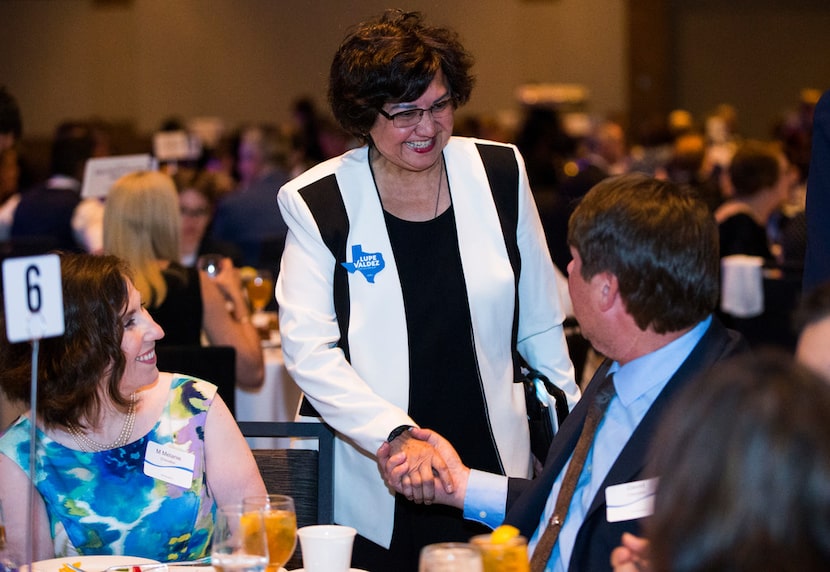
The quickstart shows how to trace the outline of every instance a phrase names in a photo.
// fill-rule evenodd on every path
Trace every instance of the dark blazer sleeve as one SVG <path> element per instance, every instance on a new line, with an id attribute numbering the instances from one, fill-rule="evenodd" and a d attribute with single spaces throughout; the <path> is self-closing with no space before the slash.
<path id="1" fill-rule="evenodd" d="M 607 359 L 598 369 L 580 400 L 565 420 L 552 441 L 543 471 L 538 477 L 532 480 L 512 478 L 508 479 L 508 488 L 505 523 L 515 526 L 529 539 L 537 527 L 549 494 L 554 482 L 575 448 L 588 411 L 588 404 L 592 403 L 599 384 L 592 383 L 594 379 L 603 379 L 612 363 Z"/>
<path id="2" fill-rule="evenodd" d="M 606 518 L 605 489 L 610 486 L 648 478 L 647 469 L 648 452 L 661 416 L 677 393 L 717 362 L 749 349 L 741 334 L 727 329 L 714 317 L 712 323 L 692 352 L 669 381 L 634 432 L 610 470 L 591 506 L 577 535 L 569 569 L 575 571 L 610 571 L 610 553 L 618 545 L 623 531 L 641 535 L 641 520 L 636 520 L 609 523 Z M 607 363 L 594 377 L 583 397 L 554 438 L 545 468 L 540 476 L 532 482 L 509 481 L 506 523 L 515 525 L 528 539 L 534 534 L 553 483 L 572 452 L 587 413 L 587 405 L 597 390 L 593 380 L 604 374 Z"/>
<path id="3" fill-rule="evenodd" d="M 806 205 L 807 233 L 807 245 L 803 281 L 804 293 L 824 282 L 830 280 L 830 225 L 827 220 L 830 213 L 830 90 L 822 95 L 814 110 L 813 134 L 811 156 L 807 186 Z"/>

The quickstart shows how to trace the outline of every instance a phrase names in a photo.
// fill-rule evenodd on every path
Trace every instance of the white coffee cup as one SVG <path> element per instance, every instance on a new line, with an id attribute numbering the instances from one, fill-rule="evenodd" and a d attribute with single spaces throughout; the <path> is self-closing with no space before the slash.
<path id="1" fill-rule="evenodd" d="M 304 572 L 348 572 L 350 568 L 353 543 L 356 533 L 356 529 L 347 526 L 337 525 L 313 525 L 299 528 L 297 534 L 300 540 Z"/>

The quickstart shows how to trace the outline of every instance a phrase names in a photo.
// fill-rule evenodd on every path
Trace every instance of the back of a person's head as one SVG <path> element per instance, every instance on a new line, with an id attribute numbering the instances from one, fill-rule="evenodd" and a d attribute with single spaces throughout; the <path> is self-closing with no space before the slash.
<path id="1" fill-rule="evenodd" d="M 15 140 L 19 140 L 22 135 L 22 118 L 19 106 L 17 100 L 12 94 L 8 92 L 5 86 L 0 86 L 0 135 L 11 134 Z"/>
<path id="2" fill-rule="evenodd" d="M 277 126 L 266 124 L 246 126 L 240 133 L 238 154 L 249 153 L 254 153 L 263 168 L 268 167 L 281 167 L 285 164 L 287 144 L 284 138 Z"/>
<path id="3" fill-rule="evenodd" d="M 680 136 L 675 140 L 672 151 L 672 156 L 667 167 L 668 174 L 672 180 L 681 184 L 686 184 L 690 183 L 703 167 L 706 150 L 705 138 L 700 134 L 691 132 Z"/>
<path id="4" fill-rule="evenodd" d="M 179 259 L 180 219 L 178 197 L 173 180 L 166 174 L 156 171 L 142 171 L 127 174 L 118 179 L 108 193 L 105 205 L 103 231 L 104 250 L 128 261 L 134 269 L 136 288 L 141 292 L 143 300 L 152 306 L 161 302 L 166 295 L 166 288 L 162 283 L 157 261 L 175 261 Z"/>
<path id="5" fill-rule="evenodd" d="M 752 140 L 748 140 L 739 146 L 734 155 L 729 166 L 729 177 L 736 197 L 752 197 L 761 191 L 775 186 L 780 176 L 781 167 L 780 160 L 780 149 L 775 143 Z"/>
<path id="6" fill-rule="evenodd" d="M 653 514 L 646 528 L 652 543 L 652 561 L 655 572 L 751 571 L 764 570 L 811 572 L 826 571 L 830 562 L 830 416 L 830 385 L 783 353 L 771 350 L 745 355 L 715 367 L 686 389 L 676 400 L 662 420 L 653 448 L 652 474 L 660 477 Z"/>
<path id="7" fill-rule="evenodd" d="M 719 267 L 717 227 L 706 204 L 689 190 L 668 181 L 662 181 L 640 174 L 628 174 L 606 179 L 593 187 L 579 203 L 569 221 L 568 242 L 579 253 L 582 263 L 582 276 L 587 280 L 600 272 L 609 271 L 618 278 L 620 292 L 628 311 L 641 329 L 652 328 L 658 333 L 677 331 L 693 325 L 710 314 L 715 308 L 719 290 Z"/>
<path id="8" fill-rule="evenodd" d="M 61 124 L 57 127 L 52 143 L 50 171 L 50 175 L 63 175 L 81 180 L 86 162 L 93 154 L 96 142 L 90 125 L 84 122 L 69 121 Z"/>

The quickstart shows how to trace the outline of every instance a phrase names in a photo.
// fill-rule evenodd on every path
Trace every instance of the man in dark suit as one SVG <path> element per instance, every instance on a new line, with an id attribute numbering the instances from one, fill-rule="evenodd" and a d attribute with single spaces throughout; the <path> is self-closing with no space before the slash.
<path id="1" fill-rule="evenodd" d="M 541 475 L 532 481 L 491 475 L 466 468 L 448 442 L 430 430 L 412 429 L 412 436 L 432 442 L 446 462 L 433 482 L 419 480 L 420 473 L 400 455 L 390 457 L 386 445 L 377 452 L 388 484 L 417 502 L 439 502 L 463 508 L 466 517 L 494 526 L 503 523 L 514 525 L 529 539 L 532 571 L 585 571 L 610 570 L 610 555 L 624 532 L 640 532 L 640 519 L 650 514 L 648 498 L 656 483 L 646 472 L 647 452 L 661 414 L 678 391 L 719 361 L 747 348 L 740 335 L 723 327 L 712 314 L 718 298 L 719 280 L 718 234 L 714 220 L 704 202 L 674 184 L 639 175 L 626 175 L 603 180 L 586 195 L 570 218 L 568 238 L 573 259 L 569 266 L 569 285 L 575 313 L 583 334 L 607 358 L 555 437 Z"/>
<path id="2" fill-rule="evenodd" d="M 91 125 L 85 122 L 67 121 L 60 124 L 56 129 L 51 148 L 50 176 L 45 182 L 21 193 L 20 201 L 16 208 L 11 229 L 11 238 L 19 245 L 26 245 L 31 251 L 26 254 L 37 254 L 55 250 L 62 250 L 80 252 L 98 250 L 100 239 L 92 233 L 100 232 L 97 228 L 93 231 L 89 230 L 79 207 L 82 203 L 80 193 L 86 162 L 94 155 L 96 142 Z M 101 216 L 102 208 L 97 201 L 88 201 L 85 205 L 93 208 L 97 218 Z"/>

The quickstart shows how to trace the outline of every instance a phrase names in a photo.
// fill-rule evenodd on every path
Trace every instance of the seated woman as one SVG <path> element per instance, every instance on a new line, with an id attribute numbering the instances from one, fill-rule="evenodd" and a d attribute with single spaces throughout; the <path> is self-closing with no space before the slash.
<path id="1" fill-rule="evenodd" d="M 230 190 L 223 188 L 222 177 L 217 173 L 202 171 L 178 171 L 173 177 L 178 193 L 181 220 L 180 261 L 184 266 L 191 267 L 195 266 L 200 255 L 211 253 L 219 254 L 231 258 L 235 266 L 241 265 L 242 258 L 241 251 L 232 243 L 219 240 L 211 236 L 210 229 L 215 213 L 217 202 L 220 196 Z"/>
<path id="2" fill-rule="evenodd" d="M 729 167 L 729 187 L 733 195 L 716 209 L 714 215 L 719 227 L 721 257 L 738 254 L 761 257 L 770 262 L 775 262 L 766 228 L 772 214 L 780 208 L 788 196 L 789 190 L 794 183 L 787 160 L 780 148 L 771 143 L 756 141 L 747 141 L 738 148 Z"/>
<path id="3" fill-rule="evenodd" d="M 113 256 L 66 254 L 61 259 L 65 335 L 41 340 L 36 417 L 30 411 L 20 417 L 0 439 L 0 501 L 4 507 L 10 556 L 24 562 L 28 521 L 29 455 L 31 422 L 37 427 L 34 523 L 34 547 L 37 560 L 59 556 L 101 554 L 141 556 L 164 561 L 185 561 L 209 555 L 215 506 L 238 502 L 247 496 L 266 493 L 251 452 L 214 385 L 195 378 L 158 372 L 154 348 L 164 333 L 145 310 L 126 263 Z M 32 351 L 28 343 L 10 343 L 6 337 L 5 315 L 0 314 L 0 386 L 10 397 L 29 402 Z M 162 458 L 177 454 L 184 469 L 171 473 L 157 470 Z"/>
<path id="4" fill-rule="evenodd" d="M 264 367 L 259 335 L 251 323 L 247 303 L 244 297 L 240 278 L 230 259 L 224 258 L 220 273 L 211 279 L 203 272 L 179 264 L 180 222 L 178 198 L 172 178 L 160 172 L 145 171 L 127 174 L 118 179 L 108 194 L 104 217 L 104 251 L 123 258 L 134 268 L 136 286 L 153 317 L 167 333 L 165 343 L 172 345 L 199 344 L 203 329 L 211 345 L 233 346 L 236 350 L 236 384 L 243 388 L 257 388 L 263 384 Z"/>

